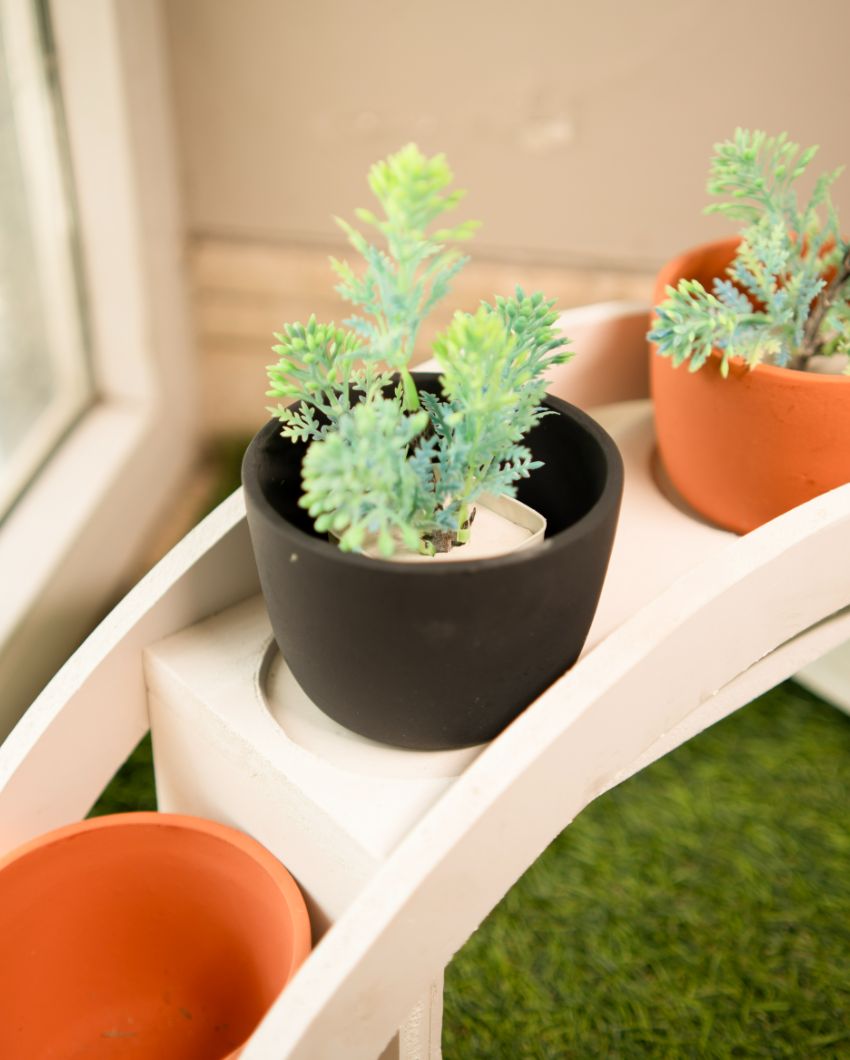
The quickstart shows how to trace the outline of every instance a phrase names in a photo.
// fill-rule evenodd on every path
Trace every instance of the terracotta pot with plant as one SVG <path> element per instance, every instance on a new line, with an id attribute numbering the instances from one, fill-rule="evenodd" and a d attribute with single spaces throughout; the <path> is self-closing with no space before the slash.
<path id="1" fill-rule="evenodd" d="M 812 162 L 817 148 L 802 150 L 783 133 L 776 137 L 739 129 L 732 140 L 717 145 L 707 190 L 725 199 L 706 208 L 745 222 L 740 237 L 702 246 L 683 254 L 663 268 L 655 285 L 656 317 L 651 333 L 651 381 L 660 458 L 673 485 L 696 511 L 722 527 L 743 533 L 816 496 L 850 481 L 850 244 L 843 240 L 829 191 L 840 170 L 820 175 L 806 204 L 799 203 L 795 184 Z"/>
<path id="2" fill-rule="evenodd" d="M 474 223 L 433 228 L 461 200 L 443 155 L 427 158 L 411 144 L 371 169 L 369 182 L 383 212 L 358 211 L 358 218 L 379 237 L 373 244 L 360 230 L 340 222 L 366 267 L 357 273 L 347 262 L 333 261 L 341 294 L 358 309 L 342 328 L 315 321 L 289 325 L 278 336 L 278 363 L 270 366 L 271 396 L 296 402 L 280 406 L 245 454 L 243 478 L 251 537 L 275 637 L 295 678 L 315 704 L 345 726 L 384 742 L 425 750 L 461 746 L 490 739 L 578 657 L 595 611 L 612 544 L 622 486 L 622 463 L 611 438 L 583 412 L 545 394 L 545 370 L 567 358 L 565 339 L 557 334 L 551 301 L 521 292 L 456 316 L 432 348 L 441 372 L 413 377 L 411 359 L 419 326 L 466 260 L 454 246 L 472 233 Z"/>

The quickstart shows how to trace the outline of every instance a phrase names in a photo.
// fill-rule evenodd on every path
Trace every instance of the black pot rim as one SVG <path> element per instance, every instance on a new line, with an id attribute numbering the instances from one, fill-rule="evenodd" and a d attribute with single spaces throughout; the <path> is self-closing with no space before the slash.
<path id="1" fill-rule="evenodd" d="M 396 573 L 403 564 L 411 577 L 446 577 L 479 571 L 483 568 L 496 569 L 532 562 L 542 549 L 549 550 L 567 548 L 576 539 L 596 532 L 605 522 L 611 507 L 619 505 L 624 473 L 622 458 L 615 443 L 603 428 L 585 412 L 559 398 L 546 394 L 542 405 L 571 420 L 590 435 L 604 455 L 606 468 L 606 480 L 596 501 L 589 510 L 574 523 L 544 540 L 539 546 L 492 557 L 432 564 L 402 563 L 396 561 L 345 551 L 296 527 L 276 511 L 263 494 L 256 469 L 259 441 L 278 429 L 279 421 L 273 418 L 258 432 L 246 451 L 243 462 L 242 486 L 250 496 L 257 515 L 293 547 L 324 556 L 327 561 L 376 571 L 391 570 Z M 438 378 L 438 373 L 417 373 L 418 379 Z"/>

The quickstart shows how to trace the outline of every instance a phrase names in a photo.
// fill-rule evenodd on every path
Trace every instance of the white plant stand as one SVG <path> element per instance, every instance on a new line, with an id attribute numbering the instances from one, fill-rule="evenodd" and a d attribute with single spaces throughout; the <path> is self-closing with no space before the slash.
<path id="1" fill-rule="evenodd" d="M 152 727 L 160 808 L 216 818 L 255 835 L 286 862 L 306 893 L 318 946 L 261 1024 L 244 1051 L 245 1060 L 348 1058 L 413 1060 L 440 1057 L 441 972 L 459 946 L 552 839 L 597 796 L 803 667 L 802 679 L 841 706 L 850 706 L 850 664 L 844 642 L 850 640 L 850 568 L 845 559 L 850 530 L 850 485 L 834 490 L 740 539 L 701 522 L 669 494 L 656 467 L 651 409 L 646 397 L 645 308 L 613 304 L 566 313 L 562 322 L 579 355 L 553 379 L 553 391 L 592 410 L 621 446 L 627 470 L 623 509 L 606 587 L 583 656 L 498 738 L 483 748 L 425 754 L 384 748 L 340 729 L 305 700 L 274 649 L 250 553 L 241 494 L 235 494 L 173 550 L 120 604 L 48 686 L 0 750 L 0 843 L 4 850 L 50 828 L 82 817 L 137 741 Z"/>

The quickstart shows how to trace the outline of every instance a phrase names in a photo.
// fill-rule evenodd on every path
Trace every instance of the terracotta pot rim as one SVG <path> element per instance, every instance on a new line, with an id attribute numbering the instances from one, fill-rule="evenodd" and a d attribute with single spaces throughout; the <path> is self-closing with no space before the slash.
<path id="1" fill-rule="evenodd" d="M 654 298 L 654 308 L 662 300 L 667 286 L 672 286 L 688 272 L 687 264 L 695 257 L 728 249 L 731 254 L 740 242 L 740 236 L 732 236 L 698 244 L 682 252 L 665 263 L 658 273 Z M 788 381 L 792 379 L 801 387 L 811 386 L 850 385 L 850 376 L 808 372 L 792 368 L 760 363 L 749 369 L 741 358 L 733 357 L 729 362 L 734 366 L 743 370 L 746 376 L 758 376 Z M 715 347 L 710 356 L 713 361 L 720 362 L 722 355 Z M 688 371 L 687 365 L 682 364 L 675 369 Z"/>
<path id="2" fill-rule="evenodd" d="M 603 428 L 584 411 L 547 393 L 542 404 L 560 416 L 572 421 L 590 438 L 603 457 L 606 468 L 606 482 L 595 502 L 577 521 L 548 537 L 533 549 L 521 550 L 486 558 L 435 564 L 404 564 L 405 576 L 413 578 L 452 578 L 483 569 L 536 563 L 541 550 L 565 550 L 575 541 L 594 534 L 606 525 L 612 505 L 618 505 L 624 475 L 622 459 L 614 442 Z M 243 458 L 242 473 L 243 490 L 249 495 L 256 514 L 286 546 L 299 548 L 327 557 L 328 562 L 348 567 L 387 571 L 394 576 L 400 567 L 398 563 L 378 557 L 369 557 L 353 552 L 345 552 L 323 540 L 307 533 L 284 518 L 275 510 L 260 486 L 257 470 L 260 441 L 280 427 L 276 419 L 270 419 L 254 437 Z M 425 381 L 438 378 L 438 373 L 417 373 L 417 379 Z"/>
<path id="3" fill-rule="evenodd" d="M 656 278 L 656 298 L 659 290 L 671 283 L 668 278 L 673 273 L 677 278 L 682 278 L 680 263 L 687 262 L 699 255 L 713 254 L 722 250 L 728 250 L 730 254 L 737 248 L 741 241 L 741 236 L 735 235 L 707 241 L 697 244 L 683 250 L 664 262 L 658 271 Z"/>
<path id="4" fill-rule="evenodd" d="M 750 369 L 740 357 L 732 357 L 729 362 L 732 367 L 739 370 L 739 376 L 729 376 L 723 383 L 730 382 L 735 378 L 745 378 L 754 377 L 802 388 L 835 385 L 850 386 L 850 375 L 819 373 L 760 363 Z M 711 360 L 719 365 L 722 355 L 717 349 L 713 349 L 710 355 Z M 696 372 L 689 373 L 686 363 L 673 368 L 677 371 L 682 371 L 686 374 L 696 375 Z"/>
<path id="5" fill-rule="evenodd" d="M 292 927 L 292 959 L 288 974 L 288 980 L 310 952 L 311 938 L 309 917 L 301 891 L 286 867 L 264 846 L 252 837 L 232 827 L 204 818 L 188 815 L 147 811 L 139 811 L 89 818 L 56 828 L 27 841 L 0 857 L 0 872 L 11 864 L 47 847 L 72 840 L 80 836 L 115 828 L 143 826 L 187 831 L 221 840 L 245 855 L 269 876 L 282 896 Z"/>

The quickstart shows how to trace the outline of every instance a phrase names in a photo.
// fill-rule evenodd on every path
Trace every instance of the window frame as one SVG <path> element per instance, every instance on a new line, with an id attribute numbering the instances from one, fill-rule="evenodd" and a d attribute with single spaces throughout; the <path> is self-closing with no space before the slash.
<path id="1" fill-rule="evenodd" d="M 68 434 L 0 528 L 0 738 L 123 588 L 145 541 L 179 493 L 195 457 L 197 433 L 197 379 L 187 292 L 185 234 L 180 207 L 161 0 L 47 0 L 67 135 L 92 370 L 97 399 Z M 31 0 L 2 0 L 5 4 L 26 5 Z"/>
<path id="2" fill-rule="evenodd" d="M 37 9 L 31 4 L 0 0 L 0 9 L 12 107 L 12 119 L 18 144 L 20 166 L 26 189 L 26 208 L 33 245 L 36 285 L 49 312 L 42 314 L 47 348 L 44 353 L 55 389 L 47 403 L 29 420 L 26 433 L 5 458 L 0 486 L 0 521 L 91 399 L 91 383 L 74 268 L 72 220 L 65 187 L 60 117 L 55 111 L 49 65 L 44 53 Z"/>

